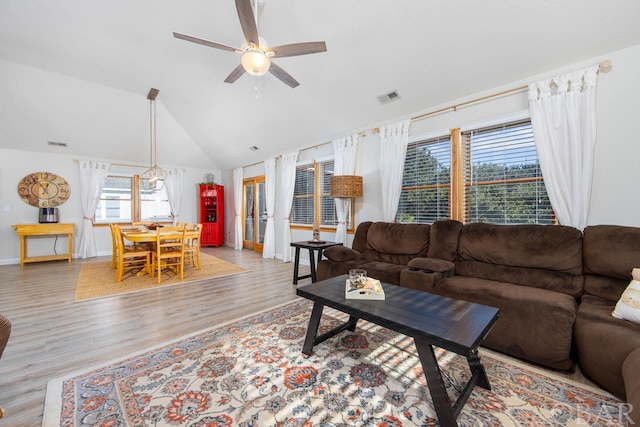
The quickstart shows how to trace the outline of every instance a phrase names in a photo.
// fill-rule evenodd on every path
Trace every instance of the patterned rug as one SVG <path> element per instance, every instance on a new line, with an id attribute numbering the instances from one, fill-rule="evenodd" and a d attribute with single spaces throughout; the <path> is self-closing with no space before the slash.
<path id="1" fill-rule="evenodd" d="M 184 273 L 184 280 L 180 280 L 180 276 L 170 271 L 162 273 L 162 281 L 159 285 L 156 278 L 145 275 L 138 277 L 132 274 L 125 275 L 120 283 L 115 280 L 116 274 L 115 269 L 111 269 L 110 262 L 99 262 L 85 263 L 81 265 L 75 292 L 75 302 L 106 297 L 121 294 L 137 292 L 169 285 L 173 285 L 241 273 L 247 270 L 239 266 L 210 255 L 201 252 L 201 269 L 186 267 Z"/>
<path id="2" fill-rule="evenodd" d="M 301 350 L 311 310 L 310 301 L 300 300 L 210 329 L 139 354 L 88 371 L 52 381 L 48 385 L 43 426 L 242 426 L 438 426 L 434 410 L 412 339 L 361 320 L 354 333 L 346 331 L 315 347 L 312 356 L 305 356 Z M 492 392 L 476 387 L 457 419 L 460 426 L 624 426 L 626 405 L 605 393 L 522 365 L 483 350 L 483 361 L 492 385 Z M 444 351 L 437 351 L 450 397 L 455 397 L 470 374 L 465 359 Z M 325 307 L 320 333 L 346 320 L 343 314 Z"/>

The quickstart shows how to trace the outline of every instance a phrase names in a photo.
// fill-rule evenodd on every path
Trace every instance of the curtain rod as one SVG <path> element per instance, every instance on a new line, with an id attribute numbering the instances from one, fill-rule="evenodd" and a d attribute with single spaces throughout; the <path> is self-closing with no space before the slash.
<path id="1" fill-rule="evenodd" d="M 128 164 L 120 163 L 109 163 L 111 167 L 112 166 L 128 167 L 141 168 L 149 168 L 149 166 L 147 165 Z M 74 162 L 77 163 L 80 161 L 77 159 L 73 159 Z M 182 169 L 182 172 L 186 172 L 186 169 Z"/>
<path id="2" fill-rule="evenodd" d="M 416 121 L 451 110 L 455 112 L 458 108 L 490 99 L 495 98 L 509 94 L 515 93 L 523 91 L 529 87 L 527 86 L 521 86 L 514 88 L 477 98 L 460 103 L 445 107 L 439 109 L 415 116 L 410 118 L 411 121 Z M 371 129 L 372 133 L 379 133 L 379 126 Z"/>
<path id="3" fill-rule="evenodd" d="M 329 141 L 321 143 L 315 145 L 306 147 L 301 149 L 300 151 L 304 151 L 314 149 L 332 143 L 332 141 Z M 246 168 L 254 166 L 264 162 L 264 160 L 262 161 L 256 162 L 248 165 L 242 166 L 242 168 Z M 366 131 L 362 130 L 357 133 L 360 137 L 365 137 L 366 135 Z M 275 158 L 279 158 L 283 156 L 282 155 L 280 155 Z"/>
<path id="4" fill-rule="evenodd" d="M 150 166 L 146 165 L 140 165 L 132 164 L 114 163 L 110 163 L 111 166 L 133 167 L 138 168 L 147 168 Z M 72 160 L 76 163 L 77 163 L 80 161 L 77 159 Z"/>
<path id="5" fill-rule="evenodd" d="M 521 86 L 499 92 L 470 100 L 466 101 L 426 113 L 411 117 L 411 121 L 416 121 L 450 110 L 456 111 L 458 108 L 477 103 L 487 100 L 500 97 L 506 95 L 524 91 L 528 89 L 530 85 Z M 605 60 L 600 63 L 598 73 L 602 68 L 602 72 L 608 70 L 611 66 L 611 60 Z M 379 127 L 371 128 L 372 133 L 379 133 Z"/>

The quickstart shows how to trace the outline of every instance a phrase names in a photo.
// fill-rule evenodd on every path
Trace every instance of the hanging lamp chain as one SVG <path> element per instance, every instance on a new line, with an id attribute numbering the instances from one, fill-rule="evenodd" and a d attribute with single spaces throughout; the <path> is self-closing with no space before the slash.
<path id="1" fill-rule="evenodd" d="M 154 153 L 153 149 L 154 145 L 154 141 L 153 128 L 154 130 L 153 121 L 153 109 L 154 101 L 150 99 L 149 101 L 150 105 L 150 110 L 149 108 L 150 116 L 150 168 L 152 168 L 154 164 Z"/>

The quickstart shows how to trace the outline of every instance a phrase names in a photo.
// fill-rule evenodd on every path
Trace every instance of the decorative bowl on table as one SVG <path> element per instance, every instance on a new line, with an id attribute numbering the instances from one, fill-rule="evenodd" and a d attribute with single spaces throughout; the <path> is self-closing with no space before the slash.
<path id="1" fill-rule="evenodd" d="M 155 230 L 159 228 L 161 228 L 164 226 L 161 224 L 156 223 L 152 223 L 146 226 L 146 228 L 150 230 Z"/>

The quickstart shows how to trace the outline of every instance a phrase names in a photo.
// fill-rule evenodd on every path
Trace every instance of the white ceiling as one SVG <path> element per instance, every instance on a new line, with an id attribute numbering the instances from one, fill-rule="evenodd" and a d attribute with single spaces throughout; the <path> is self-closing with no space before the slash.
<path id="1" fill-rule="evenodd" d="M 3 64 L 20 64 L 78 79 L 72 99 L 90 112 L 84 121 L 108 127 L 108 138 L 83 138 L 83 144 L 70 144 L 66 153 L 135 161 L 148 161 L 148 92 L 151 87 L 159 88 L 158 162 L 227 170 L 356 131 L 438 105 L 640 43 L 640 2 L 636 0 L 396 0 L 267 0 L 259 16 L 259 32 L 271 46 L 306 41 L 326 41 L 327 53 L 278 59 L 274 61 L 301 83 L 293 90 L 269 74 L 257 79 L 244 74 L 234 85 L 222 82 L 239 63 L 240 55 L 174 39 L 174 31 L 238 47 L 244 42 L 233 0 L 0 0 L 0 61 L 0 78 Z M 52 120 L 7 120 L 2 126 L 33 137 L 27 139 L 0 133 L 0 147 L 44 151 L 42 139 L 66 138 L 73 142 L 81 137 L 70 131 L 57 133 Z M 34 110 L 33 103 L 22 105 L 18 93 L 6 80 L 0 89 L 13 95 L 9 106 L 0 99 L 0 111 Z M 395 89 L 402 99 L 382 106 L 375 97 Z M 167 132 L 182 146 L 172 152 L 164 148 Z M 42 85 L 41 91 L 66 80 L 51 77 L 51 82 Z M 127 109 L 146 109 L 141 118 Z M 101 110 L 97 104 L 109 104 L 111 114 Z M 99 86 L 100 100 L 89 93 Z M 130 149 L 132 141 L 142 141 L 136 149 Z M 248 149 L 254 145 L 260 148 L 256 153 Z"/>

